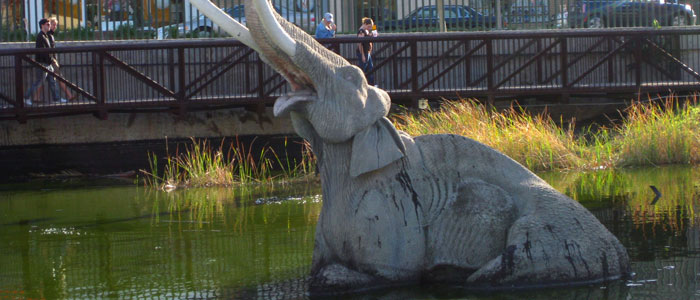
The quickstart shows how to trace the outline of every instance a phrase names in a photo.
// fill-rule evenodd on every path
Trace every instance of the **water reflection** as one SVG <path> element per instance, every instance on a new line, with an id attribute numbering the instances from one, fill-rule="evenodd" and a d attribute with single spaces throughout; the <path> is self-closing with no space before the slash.
<path id="1" fill-rule="evenodd" d="M 198 298 L 247 299 L 304 299 L 313 246 L 314 227 L 321 208 L 320 189 L 317 185 L 303 186 L 189 189 L 167 193 L 133 186 L 92 185 L 55 183 L 42 184 L 43 190 L 24 186 L 0 187 L 0 300 L 18 294 L 23 298 L 149 298 L 177 299 Z M 582 203 L 598 217 L 628 248 L 636 275 L 630 279 L 591 286 L 483 294 L 454 287 L 434 286 L 395 288 L 332 299 L 562 299 L 700 298 L 700 224 L 696 212 L 700 204 L 700 168 L 684 167 L 655 168 L 577 173 L 546 173 L 541 175 L 556 188 Z M 663 195 L 656 203 L 650 185 L 657 187 Z"/>
<path id="2" fill-rule="evenodd" d="M 215 189 L 179 191 L 171 193 L 158 192 L 130 186 L 88 190 L 57 190 L 47 193 L 32 191 L 18 191 L 0 194 L 0 210 L 3 224 L 0 228 L 0 295 L 14 291 L 23 293 L 23 297 L 55 299 L 64 298 L 214 298 L 254 288 L 264 283 L 303 277 L 308 273 L 313 243 L 313 230 L 320 208 L 316 187 L 291 187 L 280 191 L 261 189 Z M 272 197 L 295 197 L 275 204 L 255 205 L 255 199 Z"/>

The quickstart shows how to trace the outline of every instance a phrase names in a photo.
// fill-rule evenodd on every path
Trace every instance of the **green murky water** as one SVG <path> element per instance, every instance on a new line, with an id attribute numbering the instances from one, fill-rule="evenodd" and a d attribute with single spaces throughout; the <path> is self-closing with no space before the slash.
<path id="1" fill-rule="evenodd" d="M 305 299 L 306 277 L 311 261 L 314 227 L 321 208 L 320 187 L 315 185 L 240 189 L 207 188 L 178 191 L 168 193 L 112 181 L 34 181 L 20 185 L 0 185 L 0 299 L 84 299 L 107 298 L 130 299 Z M 631 298 L 700 299 L 700 212 L 700 167 L 664 167 L 580 173 L 548 173 L 540 175 L 556 188 L 584 204 L 626 245 L 632 259 L 635 276 L 631 279 L 584 287 L 476 294 L 453 287 L 436 286 L 399 288 L 343 297 L 347 299 L 553 299 L 627 299 Z M 663 196 L 655 202 L 650 185 L 656 186 Z"/>

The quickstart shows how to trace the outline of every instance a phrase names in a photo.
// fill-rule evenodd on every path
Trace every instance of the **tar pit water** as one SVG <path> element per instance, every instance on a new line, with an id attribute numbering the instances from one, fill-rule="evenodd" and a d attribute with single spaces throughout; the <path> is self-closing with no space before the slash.
<path id="1" fill-rule="evenodd" d="M 321 189 L 318 184 L 190 189 L 165 192 L 128 182 L 100 180 L 47 180 L 0 186 L 0 299 L 300 299 L 307 298 L 308 275 L 312 256 L 315 226 L 322 207 Z M 700 218 L 694 213 L 700 210 L 700 167 L 673 166 L 669 167 L 538 174 L 557 189 L 583 204 L 626 246 L 632 262 L 633 276 L 629 279 L 576 287 L 486 293 L 470 291 L 454 286 L 407 286 L 333 298 L 350 299 L 700 299 Z"/>

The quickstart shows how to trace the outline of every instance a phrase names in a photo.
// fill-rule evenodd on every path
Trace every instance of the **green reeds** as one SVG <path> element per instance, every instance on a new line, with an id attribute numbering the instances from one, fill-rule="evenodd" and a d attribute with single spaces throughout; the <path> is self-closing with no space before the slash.
<path id="1" fill-rule="evenodd" d="M 149 155 L 150 171 L 142 170 L 146 185 L 157 186 L 167 190 L 183 187 L 227 186 L 243 184 L 260 183 L 276 183 L 287 182 L 306 178 L 308 174 L 314 171 L 315 163 L 308 144 L 302 144 L 302 158 L 300 163 L 289 157 L 286 150 L 287 144 L 285 139 L 285 157 L 281 157 L 269 146 L 262 147 L 259 153 L 253 153 L 253 142 L 246 147 L 237 139 L 225 148 L 225 140 L 216 148 L 211 147 L 207 140 L 199 140 L 192 138 L 190 145 L 186 146 L 183 152 L 177 151 L 175 155 L 165 157 L 161 176 L 159 176 L 159 158 L 154 154 Z"/>

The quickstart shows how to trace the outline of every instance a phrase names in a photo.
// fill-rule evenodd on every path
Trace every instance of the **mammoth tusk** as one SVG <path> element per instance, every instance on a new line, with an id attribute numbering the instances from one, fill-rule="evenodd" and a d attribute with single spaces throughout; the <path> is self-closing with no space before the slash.
<path id="1" fill-rule="evenodd" d="M 227 33 L 257 52 L 260 53 L 260 49 L 253 39 L 247 27 L 241 24 L 224 12 L 219 8 L 208 0 L 190 0 L 190 3 L 196 7 L 201 13 L 210 19 Z"/>
<path id="2" fill-rule="evenodd" d="M 271 40 L 286 54 L 291 57 L 293 57 L 296 51 L 296 43 L 283 29 L 277 21 L 271 6 L 268 4 L 268 0 L 253 0 L 254 6 L 260 20 L 265 30 L 268 34 Z"/>

